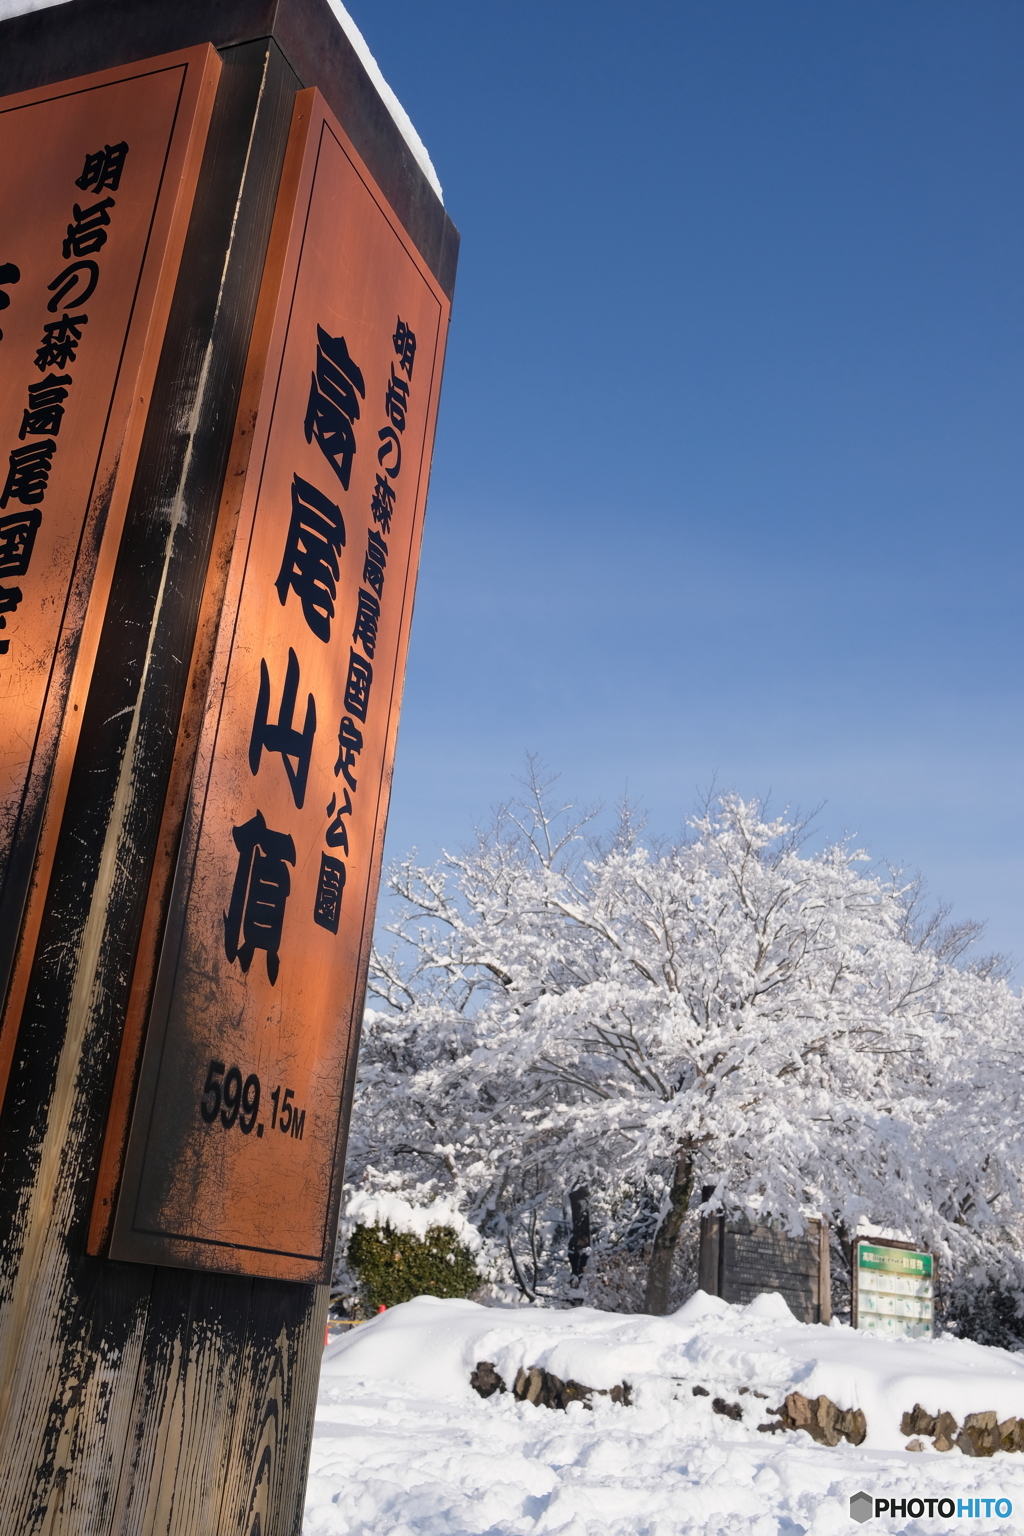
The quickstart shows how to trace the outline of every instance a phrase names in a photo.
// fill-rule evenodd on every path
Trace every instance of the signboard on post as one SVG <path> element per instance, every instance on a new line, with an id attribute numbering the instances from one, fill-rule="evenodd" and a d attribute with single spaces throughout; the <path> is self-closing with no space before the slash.
<path id="1" fill-rule="evenodd" d="M 0 20 L 0 181 L 7 220 L 0 234 L 0 787 L 0 1275 L 0 1458 L 5 1474 L 0 1530 L 82 1536 L 180 1528 L 290 1536 L 301 1522 L 342 1157 L 445 335 L 460 242 L 422 147 L 328 0 L 71 0 Z"/>
<path id="2" fill-rule="evenodd" d="M 915 1249 L 912 1245 L 891 1240 L 870 1238 L 855 1242 L 853 1274 L 853 1326 L 867 1332 L 891 1337 L 932 1338 L 934 1330 L 934 1259 L 931 1254 Z"/>
<path id="3" fill-rule="evenodd" d="M 797 1319 L 806 1323 L 828 1322 L 831 1318 L 828 1231 L 826 1222 L 815 1219 L 807 1220 L 805 1234 L 793 1238 L 772 1223 L 753 1223 L 743 1215 L 727 1216 L 723 1214 L 701 1219 L 698 1282 L 701 1290 L 735 1304 L 747 1304 L 764 1292 L 780 1294 Z M 707 1187 L 702 1198 L 710 1199 L 713 1189 Z"/>
<path id="4" fill-rule="evenodd" d="M 0 993 L 6 988 L 36 849 L 44 795 L 50 794 L 51 823 L 59 814 L 95 651 L 221 68 L 216 50 L 206 45 L 6 98 L 0 106 L 0 198 L 6 214 L 0 245 L 0 714 Z M 10 1062 L 20 997 L 10 998 L 0 1046 L 0 1098 Z"/>
<path id="5" fill-rule="evenodd" d="M 311 1282 L 329 1279 L 344 1149 L 345 1122 L 380 861 L 449 307 L 449 302 L 319 93 L 307 89 L 297 100 L 222 512 L 238 524 L 110 1249 L 114 1258 Z M 112 1118 L 99 1199 L 110 1198 L 122 1129 Z"/>

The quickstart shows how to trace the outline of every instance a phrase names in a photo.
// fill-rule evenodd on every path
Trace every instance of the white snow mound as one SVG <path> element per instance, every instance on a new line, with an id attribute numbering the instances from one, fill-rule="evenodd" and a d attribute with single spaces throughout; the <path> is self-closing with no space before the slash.
<path id="1" fill-rule="evenodd" d="M 774 1408 L 793 1389 L 811 1398 L 823 1393 L 844 1409 L 863 1409 L 868 1423 L 867 1448 L 903 1451 L 907 1437 L 899 1433 L 902 1414 L 919 1402 L 930 1414 L 950 1410 L 960 1423 L 966 1414 L 994 1409 L 1001 1418 L 1024 1415 L 1024 1357 L 957 1339 L 901 1340 L 869 1336 L 841 1325 L 815 1327 L 797 1322 L 780 1296 L 766 1293 L 744 1308 L 699 1293 L 670 1317 L 610 1314 L 587 1308 L 566 1311 L 495 1309 L 464 1301 L 420 1297 L 355 1328 L 325 1352 L 322 1381 L 392 1382 L 456 1401 L 476 1398 L 468 1377 L 478 1361 L 489 1360 L 510 1386 L 519 1368 L 538 1365 L 563 1379 L 606 1390 L 625 1380 L 634 1387 L 637 1401 L 693 1398 L 692 1386 L 701 1385 L 732 1403 L 761 1390 Z M 745 1406 L 743 1421 L 753 1428 L 770 1417 L 759 1398 Z"/>
<path id="2" fill-rule="evenodd" d="M 959 1452 L 908 1452 L 899 1420 L 915 1403 L 962 1418 L 974 1410 L 1024 1417 L 1024 1357 L 958 1340 L 887 1340 L 856 1333 L 846 1326 L 802 1326 L 774 1294 L 740 1308 L 698 1292 L 677 1314 L 663 1318 L 595 1312 L 488 1308 L 466 1301 L 417 1298 L 351 1330 L 325 1351 L 303 1536 L 548 1536 L 747 1536 L 849 1536 L 849 1497 L 862 1489 L 876 1497 L 1010 1500 L 1011 1518 L 985 1518 L 985 1531 L 1007 1533 L 1024 1530 L 1024 1456 L 970 1458 Z M 575 1402 L 564 1412 L 515 1402 L 510 1392 L 482 1399 L 469 1387 L 469 1373 L 479 1360 L 490 1360 L 509 1385 L 520 1366 L 536 1365 L 591 1387 L 608 1388 L 625 1379 L 633 1388 L 632 1407 L 597 1398 L 592 1410 Z M 801 1431 L 761 1432 L 758 1427 L 793 1389 L 865 1411 L 869 1432 L 862 1446 L 820 1447 Z M 870 1529 L 919 1535 L 946 1522 L 876 1516 Z M 738 1422 L 713 1411 L 715 1397 L 743 1408 Z"/>

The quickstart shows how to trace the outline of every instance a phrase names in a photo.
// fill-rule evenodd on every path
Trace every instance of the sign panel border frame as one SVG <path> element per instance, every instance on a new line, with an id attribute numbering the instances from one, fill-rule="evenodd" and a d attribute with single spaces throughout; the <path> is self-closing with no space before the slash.
<path id="1" fill-rule="evenodd" d="M 425 419 L 424 445 L 411 504 L 410 561 L 400 599 L 401 612 L 394 684 L 387 715 L 382 778 L 378 787 L 372 851 L 361 919 L 360 953 L 347 1020 L 349 1047 L 341 1092 L 330 1188 L 325 1199 L 320 1253 L 316 1255 L 139 1230 L 131 1214 L 142 1174 L 144 1128 L 169 1022 L 169 1006 L 216 734 L 207 726 L 199 743 L 150 1017 L 146 1019 L 144 989 L 136 989 L 125 1030 L 93 1209 L 88 1251 L 128 1261 L 306 1282 L 325 1282 L 330 1275 L 348 1122 L 393 762 L 450 308 L 449 299 L 321 94 L 311 88 L 298 92 L 262 284 L 214 548 L 236 550 L 221 607 L 216 596 L 219 656 L 210 679 L 206 709 L 218 713 L 225 683 L 225 638 L 236 623 L 244 563 L 238 559 L 258 504 L 290 314 L 299 273 L 302 233 L 308 215 L 319 148 L 325 130 L 331 133 L 358 174 L 438 306 L 438 342 Z M 210 1248 L 218 1250 L 219 1263 L 210 1263 Z"/>

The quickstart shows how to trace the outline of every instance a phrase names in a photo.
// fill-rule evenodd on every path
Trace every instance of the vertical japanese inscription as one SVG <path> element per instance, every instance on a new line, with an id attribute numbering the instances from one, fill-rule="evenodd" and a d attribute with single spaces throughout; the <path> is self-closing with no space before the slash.
<path id="1" fill-rule="evenodd" d="M 42 324 L 42 333 L 33 365 L 46 376 L 39 382 L 28 381 L 25 390 L 26 402 L 17 436 L 22 445 L 11 449 L 0 499 L 0 511 L 14 501 L 34 510 L 0 517 L 0 574 L 6 577 L 27 577 L 43 510 L 67 401 L 73 393 L 74 373 L 49 371 L 75 367 L 89 314 L 64 311 L 59 320 Z M 115 199 L 111 195 L 85 209 L 75 201 L 61 248 L 63 258 L 94 256 L 106 245 Z M 44 307 L 52 314 L 68 300 L 76 310 L 92 296 L 100 281 L 100 261 L 77 259 L 45 286 L 52 296 Z M 82 189 L 118 191 L 130 145 L 124 140 L 85 154 L 84 168 L 74 185 Z M 4 629 L 24 597 L 20 587 L 0 588 L 0 629 Z M 0 636 L 0 656 L 9 653 L 10 638 Z M 20 281 L 20 269 L 9 263 L 7 267 Z"/>
<path id="2" fill-rule="evenodd" d="M 343 1101 L 373 911 L 448 311 L 447 300 L 316 92 L 303 92 L 298 104 L 256 332 L 269 337 L 254 392 L 256 421 L 204 730 L 111 1245 L 115 1257 L 309 1280 L 327 1275 L 343 1138 Z"/>

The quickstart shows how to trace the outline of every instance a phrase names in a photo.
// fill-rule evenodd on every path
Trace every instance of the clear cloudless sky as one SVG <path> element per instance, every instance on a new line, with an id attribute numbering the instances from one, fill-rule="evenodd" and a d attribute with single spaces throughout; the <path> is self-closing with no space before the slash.
<path id="1" fill-rule="evenodd" d="M 603 1 L 351 0 L 350 11 L 432 153 L 462 245 L 388 835 L 389 857 L 464 844 L 536 751 L 574 798 L 613 806 L 625 790 L 644 806 L 651 828 L 673 836 L 709 784 L 818 814 L 821 840 L 851 834 L 877 858 L 923 874 L 933 897 L 988 923 L 987 942 L 1023 961 L 1021 545 L 1024 231 L 1024 7 L 1016 0 L 832 0 L 643 0 L 629 7 Z"/>

